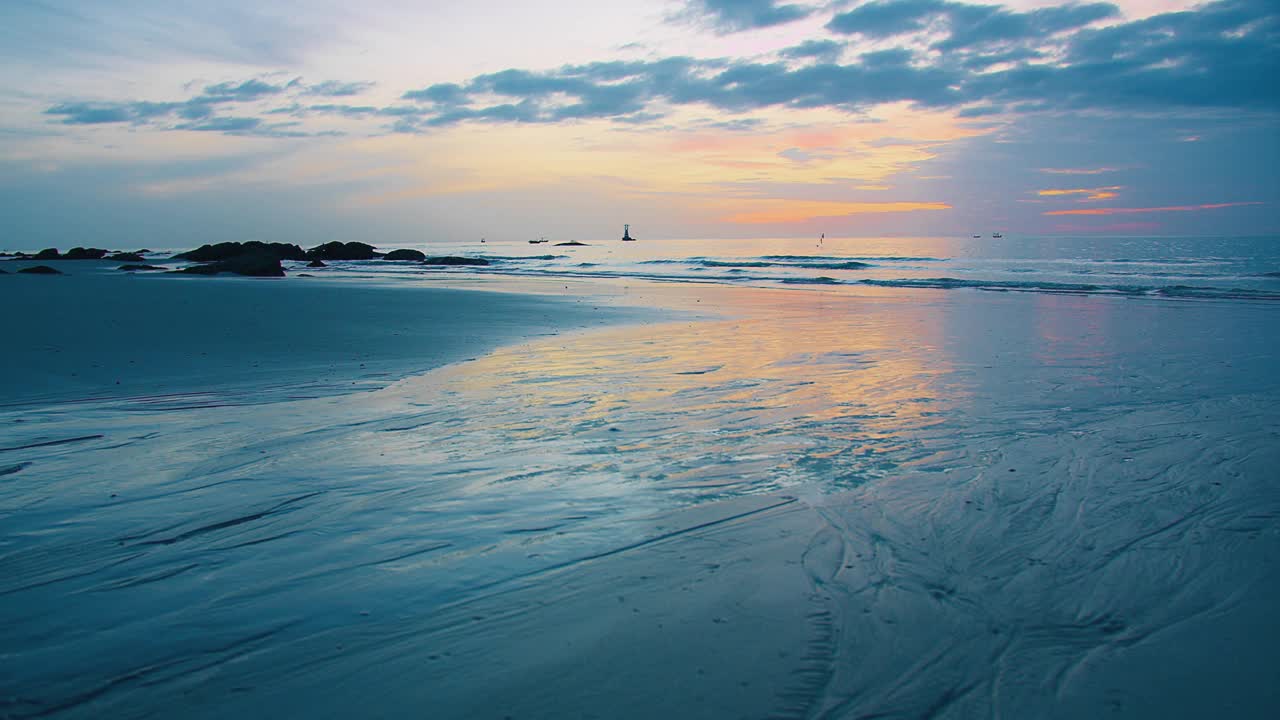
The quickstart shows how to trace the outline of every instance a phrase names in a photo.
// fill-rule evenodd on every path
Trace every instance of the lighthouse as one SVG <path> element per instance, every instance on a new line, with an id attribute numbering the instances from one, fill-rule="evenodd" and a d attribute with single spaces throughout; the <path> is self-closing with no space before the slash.
<path id="1" fill-rule="evenodd" d="M 629 229 L 629 224 L 624 224 L 624 234 L 621 239 L 624 241 L 635 241 L 636 239 L 630 236 Z"/>

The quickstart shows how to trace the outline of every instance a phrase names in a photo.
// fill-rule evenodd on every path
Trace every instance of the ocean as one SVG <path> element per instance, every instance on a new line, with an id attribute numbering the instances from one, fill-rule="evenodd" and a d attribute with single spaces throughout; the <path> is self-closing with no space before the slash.
<path id="1" fill-rule="evenodd" d="M 588 240 L 584 246 L 560 246 L 554 241 L 531 245 L 526 241 L 453 242 L 416 246 L 428 254 L 462 254 L 490 258 L 492 266 L 462 271 L 501 275 L 601 278 L 717 283 L 748 286 L 821 285 L 834 288 L 868 286 L 1117 294 L 1179 297 L 1280 299 L 1280 237 L 1039 237 L 1007 236 L 997 239 L 988 235 L 981 238 L 948 238 L 944 237 L 723 239 L 638 241 Z M 393 268 L 358 262 L 335 264 L 337 269 L 384 273 L 442 273 L 457 269 L 406 266 Z"/>

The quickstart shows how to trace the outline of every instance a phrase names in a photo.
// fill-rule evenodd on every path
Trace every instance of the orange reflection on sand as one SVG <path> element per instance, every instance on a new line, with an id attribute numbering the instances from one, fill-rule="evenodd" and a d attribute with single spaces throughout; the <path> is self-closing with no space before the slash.
<path id="1" fill-rule="evenodd" d="M 704 307 L 722 308 L 739 315 L 733 319 L 620 328 L 503 350 L 469 364 L 447 383 L 470 397 L 500 397 L 519 413 L 497 414 L 487 432 L 534 444 L 549 454 L 555 443 L 577 441 L 605 455 L 600 468 L 629 477 L 651 476 L 693 485 L 701 483 L 770 482 L 780 474 L 832 473 L 851 478 L 876 466 L 878 455 L 913 441 L 913 435 L 939 422 L 948 407 L 965 400 L 965 392 L 943 385 L 953 366 L 942 350 L 942 313 L 918 303 L 882 298 L 852 298 L 835 293 L 722 288 L 683 288 L 673 292 L 698 293 Z"/>
<path id="2" fill-rule="evenodd" d="M 1035 330 L 1039 340 L 1031 344 L 1034 359 L 1042 365 L 1076 369 L 1078 373 L 1073 376 L 1073 383 L 1098 386 L 1105 382 L 1093 371 L 1110 363 L 1113 357 L 1112 346 L 1107 340 L 1111 303 L 1092 298 L 1069 295 L 1037 294 L 1030 299 L 1035 309 Z"/>

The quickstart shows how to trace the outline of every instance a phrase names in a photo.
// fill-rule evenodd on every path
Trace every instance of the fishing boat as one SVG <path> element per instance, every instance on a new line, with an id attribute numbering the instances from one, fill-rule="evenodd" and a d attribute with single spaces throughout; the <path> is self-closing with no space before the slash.
<path id="1" fill-rule="evenodd" d="M 1003 237 L 1002 233 L 997 232 L 993 232 L 992 235 L 993 238 L 997 238 L 998 239 Z"/>

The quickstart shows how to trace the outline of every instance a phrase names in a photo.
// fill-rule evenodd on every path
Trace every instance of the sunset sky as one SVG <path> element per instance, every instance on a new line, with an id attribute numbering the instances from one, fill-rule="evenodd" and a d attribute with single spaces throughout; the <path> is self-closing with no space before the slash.
<path id="1" fill-rule="evenodd" d="M 387 245 L 453 240 L 614 237 L 628 221 L 642 238 L 1008 233 L 1148 235 L 1280 233 L 1280 4 L 1273 0 L 1230 0 L 1203 4 L 1170 0 L 1068 4 L 1027 0 L 997 6 L 947 0 L 883 0 L 823 3 L 747 0 L 582 3 L 545 0 L 460 2 L 251 0 L 7 0 L 0 4 L 0 248 L 76 245 L 182 247 L 213 241 L 259 239 L 313 244 L 338 238 Z"/>

